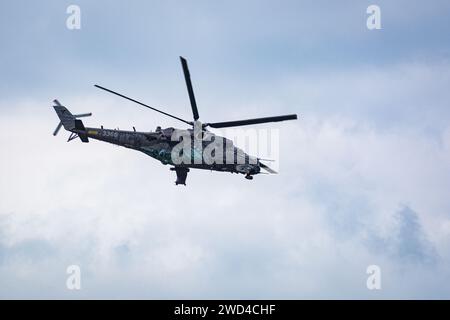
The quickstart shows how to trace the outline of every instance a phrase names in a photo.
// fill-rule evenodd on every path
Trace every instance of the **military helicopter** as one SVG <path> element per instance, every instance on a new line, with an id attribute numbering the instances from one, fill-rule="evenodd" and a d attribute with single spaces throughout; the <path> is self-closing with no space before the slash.
<path id="1" fill-rule="evenodd" d="M 182 130 L 171 127 L 164 129 L 158 126 L 154 132 L 138 132 L 133 126 L 133 131 L 126 131 L 122 130 L 85 127 L 83 123 L 79 118 L 91 116 L 91 113 L 73 115 L 65 106 L 60 104 L 58 100 L 54 100 L 54 108 L 60 120 L 53 134 L 55 137 L 62 127 L 71 133 L 69 137 L 68 142 L 78 138 L 85 143 L 89 142 L 89 138 L 107 142 L 142 152 L 158 160 L 163 164 L 172 166 L 170 170 L 175 171 L 177 177 L 175 185 L 185 185 L 188 172 L 192 169 L 201 169 L 244 174 L 246 179 L 252 180 L 254 175 L 262 173 L 261 168 L 270 174 L 277 173 L 258 158 L 249 155 L 240 149 L 234 146 L 230 140 L 215 134 L 207 130 L 208 127 L 215 128 L 224 128 L 298 119 L 296 114 L 212 123 L 200 123 L 199 116 L 186 58 L 180 57 L 193 115 L 193 121 L 188 121 L 150 106 L 141 102 L 99 85 L 94 86 L 98 88 L 180 121 L 192 127 L 186 130 Z M 208 158 L 202 151 L 209 147 L 214 146 L 213 151 Z M 179 148 L 174 152 L 176 148 L 180 146 L 180 141 L 184 141 L 183 148 Z M 174 158 L 174 153 L 181 156 Z"/>

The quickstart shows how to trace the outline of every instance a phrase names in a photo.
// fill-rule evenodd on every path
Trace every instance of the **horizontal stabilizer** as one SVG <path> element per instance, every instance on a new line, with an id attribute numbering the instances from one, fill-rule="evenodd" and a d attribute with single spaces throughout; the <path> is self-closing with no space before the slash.
<path id="1" fill-rule="evenodd" d="M 73 121 L 75 121 L 75 129 L 77 130 L 81 130 L 85 131 L 86 130 L 84 125 L 82 121 L 77 119 Z"/>
<path id="2" fill-rule="evenodd" d="M 78 135 L 81 141 L 88 144 L 89 140 L 86 133 L 86 129 L 82 121 L 77 119 L 75 121 L 75 129 L 78 130 L 79 130 Z"/>
<path id="3" fill-rule="evenodd" d="M 89 141 L 89 140 L 86 134 L 84 133 L 79 133 L 78 135 L 81 141 L 85 143 L 88 143 Z"/>

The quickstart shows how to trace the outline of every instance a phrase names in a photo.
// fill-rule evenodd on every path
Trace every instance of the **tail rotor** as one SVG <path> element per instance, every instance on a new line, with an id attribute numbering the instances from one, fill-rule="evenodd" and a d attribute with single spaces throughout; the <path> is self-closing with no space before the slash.
<path id="1" fill-rule="evenodd" d="M 81 114 L 73 115 L 63 106 L 59 103 L 59 101 L 55 99 L 54 101 L 55 105 L 54 107 L 57 112 L 57 113 L 61 120 L 57 126 L 53 133 L 54 136 L 56 136 L 60 130 L 64 125 L 65 124 L 69 128 L 65 128 L 70 130 L 71 124 L 74 120 L 79 118 L 92 116 L 92 113 L 85 113 Z"/>

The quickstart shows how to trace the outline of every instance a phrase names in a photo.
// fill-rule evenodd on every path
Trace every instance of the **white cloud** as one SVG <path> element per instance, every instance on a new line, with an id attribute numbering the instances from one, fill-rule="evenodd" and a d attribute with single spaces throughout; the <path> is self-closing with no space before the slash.
<path id="1" fill-rule="evenodd" d="M 352 93 L 346 114 L 305 110 L 299 121 L 280 125 L 280 174 L 276 176 L 257 176 L 251 183 L 241 176 L 191 170 L 187 187 L 175 187 L 173 172 L 145 155 L 96 141 L 86 144 L 76 141 L 66 144 L 63 132 L 56 138 L 50 135 L 58 119 L 45 101 L 19 102 L 0 118 L 2 155 L 0 162 L 0 195 L 0 273 L 2 297 L 57 297 L 70 298 L 89 297 L 206 298 L 272 298 L 449 297 L 449 288 L 441 286 L 449 278 L 449 204 L 447 194 L 449 187 L 450 130 L 448 124 L 433 135 L 424 134 L 423 128 L 392 125 L 388 129 L 370 121 L 364 116 L 349 116 L 367 96 L 365 91 L 351 90 L 358 80 L 357 72 L 328 80 L 337 83 L 335 94 L 320 96 L 313 93 L 328 92 L 327 74 L 312 80 L 317 85 L 306 98 L 307 89 L 298 92 L 288 87 L 290 106 L 302 96 L 316 110 L 322 110 Z M 399 258 L 399 251 L 374 248 L 373 239 L 388 241 L 400 230 L 395 215 L 404 204 L 413 210 L 420 225 L 419 237 L 429 244 L 439 257 L 434 264 L 410 263 Z M 108 126 L 129 126 L 132 120 L 140 128 L 146 128 L 148 123 L 137 110 L 130 111 L 122 120 L 118 102 L 112 99 L 87 97 L 77 98 L 66 97 L 63 101 L 75 112 L 94 111 L 94 118 L 85 120 L 86 125 L 101 122 Z M 382 89 L 385 78 L 399 84 L 400 97 L 409 92 L 418 97 L 435 89 L 434 77 L 430 76 L 422 91 L 414 92 L 421 76 L 406 79 L 394 69 L 377 71 L 379 77 L 366 77 L 360 88 L 373 85 Z M 65 269 L 70 263 L 82 266 L 82 292 L 70 292 L 65 289 Z M 383 291 L 370 293 L 366 288 L 366 267 L 371 264 L 380 264 L 383 274 Z M 243 108 L 234 97 L 218 103 Z M 254 103 L 267 111 L 270 99 Z M 419 66 L 431 73 L 437 72 L 435 67 Z M 281 84 L 271 92 L 280 92 L 285 86 Z M 155 117 L 151 122 L 156 126 L 160 118 Z M 380 96 L 381 104 L 390 97 Z"/>

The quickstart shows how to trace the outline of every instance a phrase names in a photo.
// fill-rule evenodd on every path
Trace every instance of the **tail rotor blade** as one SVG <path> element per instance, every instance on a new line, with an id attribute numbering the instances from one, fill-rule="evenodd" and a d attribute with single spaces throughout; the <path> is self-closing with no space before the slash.
<path id="1" fill-rule="evenodd" d="M 92 116 L 92 113 L 86 113 L 82 114 L 74 115 L 75 118 L 79 118 Z"/>
<path id="2" fill-rule="evenodd" d="M 54 132 L 53 135 L 56 136 L 61 128 L 63 124 L 61 123 L 63 122 L 59 122 L 59 123 Z"/>

